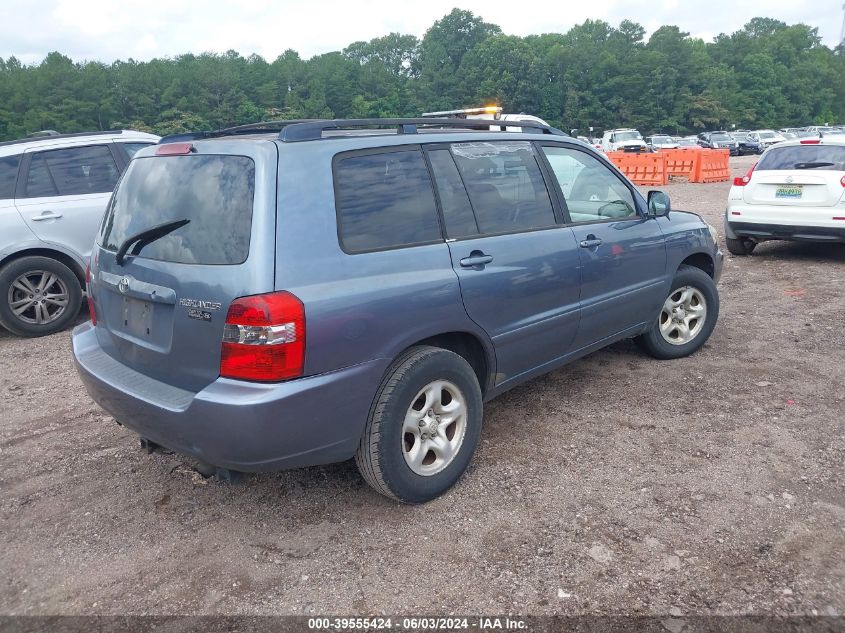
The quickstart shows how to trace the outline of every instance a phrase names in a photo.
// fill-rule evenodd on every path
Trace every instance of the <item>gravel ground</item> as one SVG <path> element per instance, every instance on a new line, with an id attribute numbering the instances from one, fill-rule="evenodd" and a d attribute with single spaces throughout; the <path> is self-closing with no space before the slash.
<path id="1" fill-rule="evenodd" d="M 845 247 L 774 243 L 761 245 L 750 259 L 726 257 L 720 322 L 708 344 L 692 358 L 663 363 L 649 359 L 625 341 L 508 393 L 486 406 L 482 443 L 463 482 L 442 498 L 419 508 L 399 505 L 370 492 L 351 463 L 249 477 L 239 486 L 201 478 L 179 456 L 139 451 L 137 436 L 117 425 L 88 399 L 71 364 L 69 332 L 27 341 L 0 332 L 0 532 L 0 614 L 430 614 L 467 613 L 688 615 L 693 614 L 841 614 L 845 609 L 845 441 L 843 423 L 845 416 Z M 698 212 L 719 229 L 729 184 L 665 186 L 676 208 Z M 731 159 L 735 174 L 745 173 L 753 158 Z"/>

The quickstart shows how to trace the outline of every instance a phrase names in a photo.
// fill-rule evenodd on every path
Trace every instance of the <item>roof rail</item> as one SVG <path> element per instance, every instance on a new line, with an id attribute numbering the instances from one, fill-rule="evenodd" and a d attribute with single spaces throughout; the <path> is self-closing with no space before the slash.
<path id="1" fill-rule="evenodd" d="M 288 125 L 280 131 L 279 140 L 283 142 L 297 142 L 321 139 L 324 130 L 377 127 L 396 128 L 397 134 L 416 134 L 419 128 L 447 128 L 485 130 L 498 127 L 501 131 L 517 127 L 529 132 L 535 130 L 543 134 L 566 135 L 564 132 L 541 123 L 533 121 L 504 121 L 483 119 L 423 118 L 388 118 L 384 119 L 347 119 L 319 120 Z"/>
<path id="2" fill-rule="evenodd" d="M 244 134 L 280 132 L 284 128 L 289 125 L 313 122 L 316 119 L 295 119 L 293 120 L 275 120 L 248 124 L 225 128 L 212 131 L 205 131 L 178 133 L 165 136 L 160 139 L 159 144 L 216 138 L 227 136 L 232 136 Z"/>
<path id="3" fill-rule="evenodd" d="M 30 136 L 25 138 L 0 142 L 0 147 L 21 144 L 30 143 L 45 140 L 51 140 L 87 136 L 123 134 L 123 130 L 104 130 L 106 131 L 83 132 L 55 134 L 41 134 L 37 136 Z"/>

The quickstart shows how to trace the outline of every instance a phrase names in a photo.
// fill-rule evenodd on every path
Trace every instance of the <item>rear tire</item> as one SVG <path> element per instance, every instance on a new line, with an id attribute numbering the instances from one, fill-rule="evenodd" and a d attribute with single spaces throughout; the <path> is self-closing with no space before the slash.
<path id="1" fill-rule="evenodd" d="M 25 337 L 37 337 L 52 334 L 64 329 L 75 320 L 80 310 L 82 299 L 82 290 L 79 280 L 69 267 L 54 259 L 40 256 L 28 256 L 12 261 L 0 270 L 0 324 L 14 334 Z"/>
<path id="2" fill-rule="evenodd" d="M 653 357 L 662 360 L 676 359 L 690 355 L 699 349 L 709 338 L 718 320 L 719 308 L 719 298 L 715 283 L 709 275 L 700 269 L 684 265 L 679 268 L 663 306 L 647 331 L 635 339 L 638 345 Z"/>
<path id="3" fill-rule="evenodd" d="M 377 392 L 355 459 L 358 468 L 366 482 L 381 494 L 406 503 L 423 503 L 441 495 L 458 481 L 466 469 L 479 441 L 482 423 L 482 395 L 476 374 L 464 358 L 450 351 L 435 347 L 421 346 L 411 348 L 394 362 Z"/>
<path id="4" fill-rule="evenodd" d="M 739 256 L 746 256 L 751 254 L 754 250 L 757 244 L 757 243 L 747 238 L 740 238 L 734 239 L 726 237 L 726 244 L 729 252 L 734 255 Z"/>

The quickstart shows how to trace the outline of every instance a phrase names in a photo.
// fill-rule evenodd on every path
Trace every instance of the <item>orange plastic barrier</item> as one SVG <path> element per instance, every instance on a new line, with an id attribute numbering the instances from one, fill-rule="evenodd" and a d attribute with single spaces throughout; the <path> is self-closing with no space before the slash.
<path id="1" fill-rule="evenodd" d="M 639 153 L 617 152 L 609 152 L 605 155 L 634 183 L 640 185 L 658 186 L 667 184 L 668 180 L 664 158 L 658 153 Z"/>
<path id="2" fill-rule="evenodd" d="M 729 161 L 730 153 L 728 149 L 702 149 L 700 159 L 694 176 L 691 181 L 698 183 L 710 183 L 728 181 L 730 178 L 730 172 Z"/>
<path id="3" fill-rule="evenodd" d="M 697 172 L 700 162 L 701 148 L 692 148 L 688 149 L 669 149 L 661 150 L 660 153 L 664 158 L 667 177 L 675 176 L 688 178 L 692 182 Z"/>

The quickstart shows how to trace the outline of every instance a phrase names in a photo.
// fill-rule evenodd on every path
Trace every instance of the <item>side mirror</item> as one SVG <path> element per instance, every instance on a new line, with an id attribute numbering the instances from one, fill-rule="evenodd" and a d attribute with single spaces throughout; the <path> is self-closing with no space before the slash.
<path id="1" fill-rule="evenodd" d="M 649 217 L 655 218 L 668 216 L 671 209 L 670 198 L 666 193 L 658 190 L 653 190 L 648 192 L 647 197 L 647 202 Z"/>

